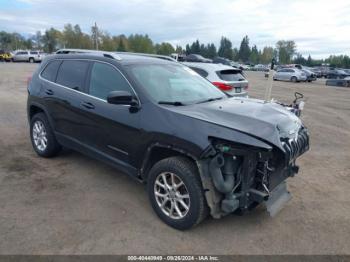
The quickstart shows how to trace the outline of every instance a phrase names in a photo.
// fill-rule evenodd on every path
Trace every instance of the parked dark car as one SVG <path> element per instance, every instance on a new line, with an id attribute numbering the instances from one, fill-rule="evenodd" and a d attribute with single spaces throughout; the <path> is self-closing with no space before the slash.
<path id="1" fill-rule="evenodd" d="M 326 75 L 326 78 L 331 79 L 344 79 L 346 77 L 350 76 L 350 74 L 349 74 L 343 70 L 339 69 L 332 69 L 328 70 L 328 71 Z"/>
<path id="2" fill-rule="evenodd" d="M 350 69 L 342 69 L 342 70 L 350 76 Z"/>
<path id="3" fill-rule="evenodd" d="M 190 54 L 186 56 L 185 59 L 186 62 L 199 62 L 206 63 L 210 63 L 213 61 L 210 59 L 204 58 L 204 57 L 198 54 Z"/>
<path id="4" fill-rule="evenodd" d="M 228 59 L 221 57 L 215 57 L 212 61 L 213 63 L 226 65 L 231 66 L 232 66 L 232 61 L 231 61 Z"/>
<path id="5" fill-rule="evenodd" d="M 327 79 L 326 81 L 326 85 L 329 86 L 347 87 L 350 87 L 350 77 L 346 77 L 343 79 Z"/>
<path id="6" fill-rule="evenodd" d="M 298 117 L 291 112 L 296 108 L 285 107 L 277 103 L 245 98 L 231 98 L 191 69 L 179 63 L 153 57 L 90 51 L 90 53 L 51 55 L 46 58 L 35 72 L 28 86 L 28 97 L 27 108 L 31 142 L 36 153 L 43 157 L 53 157 L 64 147 L 73 149 L 108 163 L 136 179 L 147 183 L 149 199 L 154 210 L 165 223 L 177 229 L 187 229 L 201 222 L 209 213 L 216 218 L 235 212 L 243 213 L 263 202 L 271 214 L 275 214 L 290 197 L 285 180 L 299 171 L 295 160 L 309 148 L 309 136 L 306 128 Z"/>

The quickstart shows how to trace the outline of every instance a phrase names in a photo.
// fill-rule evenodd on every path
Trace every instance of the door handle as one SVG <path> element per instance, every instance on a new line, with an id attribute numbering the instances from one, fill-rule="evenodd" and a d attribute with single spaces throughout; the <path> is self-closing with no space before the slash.
<path id="1" fill-rule="evenodd" d="M 54 94 L 53 90 L 49 89 L 46 89 L 45 93 L 48 95 L 53 95 Z"/>
<path id="2" fill-rule="evenodd" d="M 81 105 L 86 108 L 89 109 L 94 109 L 95 107 L 92 103 L 88 102 L 82 102 Z"/>

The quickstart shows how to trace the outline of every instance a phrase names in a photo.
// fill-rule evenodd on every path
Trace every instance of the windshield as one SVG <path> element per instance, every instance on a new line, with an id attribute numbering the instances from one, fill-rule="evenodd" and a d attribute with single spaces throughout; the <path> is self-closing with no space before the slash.
<path id="1" fill-rule="evenodd" d="M 132 65 L 130 71 L 139 83 L 156 102 L 165 102 L 181 104 L 191 104 L 203 101 L 223 98 L 227 96 L 216 87 L 188 67 L 174 64 L 150 64 L 144 65 Z"/>

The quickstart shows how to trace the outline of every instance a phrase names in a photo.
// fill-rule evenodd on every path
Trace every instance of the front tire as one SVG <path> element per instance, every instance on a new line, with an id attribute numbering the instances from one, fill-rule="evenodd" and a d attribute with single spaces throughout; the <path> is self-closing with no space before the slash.
<path id="1" fill-rule="evenodd" d="M 295 83 L 298 81 L 297 77 L 293 76 L 292 78 L 291 76 L 291 80 L 294 84 Z"/>
<path id="2" fill-rule="evenodd" d="M 171 157 L 162 160 L 155 164 L 150 171 L 148 178 L 148 193 L 151 204 L 154 210 L 160 219 L 168 225 L 179 230 L 186 230 L 200 223 L 208 215 L 208 209 L 199 175 L 197 166 L 191 161 L 184 157 Z"/>
<path id="3" fill-rule="evenodd" d="M 39 156 L 49 158 L 54 156 L 61 150 L 61 146 L 59 144 L 56 139 L 53 131 L 45 114 L 43 113 L 36 113 L 32 118 L 30 122 L 30 135 L 33 148 Z"/>
<path id="4" fill-rule="evenodd" d="M 35 63 L 34 58 L 29 58 L 29 63 L 34 63 L 34 61 Z"/>

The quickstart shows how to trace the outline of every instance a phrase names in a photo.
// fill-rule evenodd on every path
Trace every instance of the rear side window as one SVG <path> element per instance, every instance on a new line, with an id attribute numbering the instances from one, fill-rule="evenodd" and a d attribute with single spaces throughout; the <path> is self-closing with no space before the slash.
<path id="1" fill-rule="evenodd" d="M 41 77 L 45 79 L 53 82 L 55 81 L 58 69 L 61 63 L 62 62 L 58 60 L 54 60 L 49 63 L 42 72 L 41 75 Z"/>
<path id="2" fill-rule="evenodd" d="M 38 55 L 37 54 L 39 53 L 36 51 L 31 51 L 30 54 Z"/>
<path id="3" fill-rule="evenodd" d="M 58 73 L 56 83 L 74 89 L 78 90 L 83 91 L 83 87 L 85 79 L 85 78 L 89 64 L 89 62 L 85 61 L 67 60 L 63 61 L 58 71 Z"/>
<path id="4" fill-rule="evenodd" d="M 190 67 L 192 70 L 196 72 L 203 77 L 207 77 L 208 76 L 208 72 L 205 71 L 205 70 L 197 68 L 191 67 Z"/>
<path id="5" fill-rule="evenodd" d="M 93 65 L 91 72 L 90 86 L 89 90 L 89 94 L 98 98 L 106 100 L 109 93 L 113 91 L 125 91 L 132 92 L 132 91 L 128 83 L 121 73 L 119 72 L 111 66 L 106 64 L 95 62 Z"/>
<path id="6" fill-rule="evenodd" d="M 245 79 L 242 74 L 238 71 L 237 70 L 233 70 L 227 69 L 229 70 L 222 70 L 217 72 L 217 74 L 221 80 L 228 81 L 240 81 L 245 80 Z"/>

